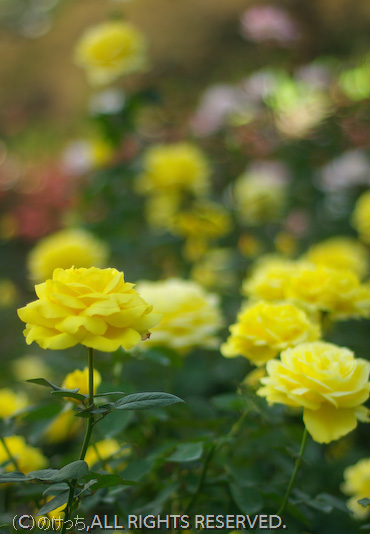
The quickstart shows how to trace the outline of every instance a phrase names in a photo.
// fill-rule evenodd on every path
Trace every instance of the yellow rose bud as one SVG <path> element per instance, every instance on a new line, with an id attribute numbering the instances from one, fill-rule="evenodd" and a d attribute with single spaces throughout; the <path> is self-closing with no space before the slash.
<path id="1" fill-rule="evenodd" d="M 304 343 L 281 352 L 281 360 L 271 360 L 266 364 L 267 376 L 261 379 L 262 386 L 257 392 L 258 396 L 266 397 L 268 404 L 281 403 L 291 407 L 303 407 L 303 420 L 306 428 L 314 440 L 320 443 L 328 443 L 345 435 L 354 429 L 357 425 L 357 420 L 368 421 L 368 410 L 362 405 L 369 397 L 370 385 L 369 380 L 370 362 L 355 358 L 353 352 L 347 348 L 324 342 L 318 342 Z"/>
<path id="2" fill-rule="evenodd" d="M 26 324 L 25 334 L 27 345 L 37 341 L 41 348 L 59 350 L 79 344 L 105 352 L 115 351 L 121 346 L 127 351 L 149 336 L 149 329 L 160 322 L 160 315 L 152 313 L 152 307 L 145 302 L 133 288 L 133 284 L 125 282 L 123 273 L 112 268 L 102 269 L 93 267 L 85 268 L 55 269 L 52 279 L 34 287 L 39 299 L 18 310 L 18 315 Z"/>
<path id="3" fill-rule="evenodd" d="M 114 81 L 121 76 L 145 69 L 147 65 L 146 42 L 142 33 L 130 23 L 115 21 L 110 21 L 92 27 L 86 30 L 82 36 L 76 47 L 75 54 L 75 60 L 76 64 L 85 69 L 89 82 L 93 85 L 98 86 L 108 84 Z"/>
<path id="4" fill-rule="evenodd" d="M 239 313 L 237 322 L 229 327 L 231 334 L 225 343 L 221 345 L 221 353 L 226 357 L 234 357 L 241 355 L 249 359 L 253 363 L 258 366 L 275 357 L 283 350 L 303 342 L 317 340 L 320 336 L 320 329 L 318 325 L 312 322 L 304 311 L 289 303 L 272 303 L 261 301 L 246 307 Z"/>
<path id="5" fill-rule="evenodd" d="M 67 374 L 61 386 L 66 389 L 79 389 L 79 393 L 84 394 L 89 394 L 89 370 L 86 366 L 83 371 L 78 369 L 68 374 Z M 94 387 L 94 395 L 101 382 L 101 376 L 98 370 L 94 369 L 93 371 Z"/>

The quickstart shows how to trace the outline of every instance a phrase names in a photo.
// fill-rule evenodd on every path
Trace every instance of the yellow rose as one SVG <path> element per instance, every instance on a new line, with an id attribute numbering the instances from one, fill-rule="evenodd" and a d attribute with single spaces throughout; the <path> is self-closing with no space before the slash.
<path id="1" fill-rule="evenodd" d="M 24 408 L 28 405 L 28 401 L 27 397 L 24 393 L 20 392 L 16 393 L 9 388 L 2 388 L 0 391 L 0 418 L 5 418 L 13 416 L 16 413 Z"/>
<path id="2" fill-rule="evenodd" d="M 208 163 L 202 151 L 194 145 L 184 142 L 165 145 L 157 145 L 148 149 L 144 156 L 144 171 L 137 179 L 137 191 L 143 194 L 152 193 L 164 193 L 175 194 L 181 191 L 191 192 L 197 195 L 205 193 L 209 187 L 209 179 L 210 171 Z"/>
<path id="3" fill-rule="evenodd" d="M 85 69 L 88 79 L 91 84 L 96 86 L 108 84 L 115 80 L 121 76 L 137 71 L 145 69 L 147 65 L 146 42 L 142 33 L 130 23 L 115 21 L 110 21 L 92 27 L 86 30 L 82 36 L 76 47 L 75 54 L 75 61 L 77 65 Z"/>
<path id="4" fill-rule="evenodd" d="M 366 244 L 370 244 L 370 189 L 360 196 L 356 203 L 354 211 L 352 217 L 352 224 L 358 233 L 361 240 Z"/>
<path id="5" fill-rule="evenodd" d="M 52 277 L 53 273 L 56 268 L 61 268 L 66 269 L 72 267 L 101 267 L 105 266 L 109 252 L 107 246 L 90 233 L 81 229 L 66 229 L 50 235 L 41 240 L 31 251 L 28 257 L 27 263 L 31 279 L 37 282 L 42 282 Z"/>
<path id="6" fill-rule="evenodd" d="M 66 389 L 79 389 L 79 393 L 84 394 L 89 394 L 89 370 L 87 366 L 82 370 L 76 369 L 76 370 L 66 375 L 66 376 L 61 386 Z M 101 376 L 98 370 L 94 369 L 93 371 L 94 385 L 94 394 L 101 383 Z"/>
<path id="7" fill-rule="evenodd" d="M 255 225 L 271 221 L 278 219 L 283 210 L 286 198 L 286 184 L 272 176 L 267 175 L 257 172 L 247 172 L 239 177 L 235 183 L 234 188 L 234 200 L 236 209 L 242 222 Z"/>
<path id="8" fill-rule="evenodd" d="M 328 443 L 345 435 L 357 426 L 357 419 L 364 421 L 368 419 L 368 410 L 361 405 L 369 398 L 370 385 L 369 380 L 370 362 L 355 358 L 353 352 L 347 348 L 324 342 L 304 343 L 281 352 L 281 360 L 271 360 L 266 364 L 267 376 L 261 379 L 262 386 L 257 392 L 258 396 L 266 397 L 268 404 L 280 403 L 295 407 L 302 407 L 304 424 L 314 440 L 320 443 Z"/>
<path id="9" fill-rule="evenodd" d="M 266 256 L 261 259 L 253 270 L 250 276 L 245 279 L 242 286 L 242 294 L 253 299 L 259 299 L 271 301 L 286 299 L 286 289 L 292 272 L 296 267 L 296 263 L 277 256 Z"/>
<path id="10" fill-rule="evenodd" d="M 45 468 L 47 464 L 47 460 L 39 449 L 26 444 L 25 439 L 21 436 L 12 435 L 14 436 L 8 436 L 4 438 L 5 443 L 12 456 L 16 461 L 18 470 L 26 474 L 32 471 Z M 16 470 L 14 464 L 9 461 L 9 456 L 2 442 L 0 442 L 0 463 L 9 462 L 4 470 L 8 472 Z"/>
<path id="11" fill-rule="evenodd" d="M 207 293 L 197 282 L 173 278 L 163 281 L 157 282 L 144 281 L 137 284 L 137 288 L 141 295 L 152 305 L 155 312 L 162 314 L 161 323 L 153 329 L 151 339 L 146 342 L 146 346 L 166 346 L 185 352 L 195 347 L 215 348 L 218 342 L 216 335 L 217 330 L 223 325 L 218 296 Z"/>
<path id="12" fill-rule="evenodd" d="M 45 430 L 43 436 L 46 443 L 53 444 L 70 440 L 79 432 L 83 425 L 82 419 L 75 416 L 75 413 L 71 407 L 72 403 L 68 403 L 63 411 L 58 414 L 50 423 Z"/>
<path id="13" fill-rule="evenodd" d="M 128 447 L 124 448 L 114 439 L 109 438 L 99 441 L 94 444 L 89 446 L 86 452 L 85 460 L 91 469 L 95 464 L 102 463 L 101 467 L 105 467 L 105 462 L 109 461 L 112 458 L 118 458 L 124 460 L 120 464 L 118 468 L 119 470 L 123 469 L 126 465 L 126 461 L 125 460 L 131 451 Z"/>
<path id="14" fill-rule="evenodd" d="M 303 264 L 292 271 L 289 278 L 289 283 L 286 285 L 285 296 L 306 306 L 310 309 L 325 311 L 331 313 L 332 317 L 336 319 L 365 316 L 369 314 L 370 310 L 370 290 L 365 285 L 361 285 L 357 276 L 351 271 L 347 270 L 331 269 L 321 265 Z"/>
<path id="15" fill-rule="evenodd" d="M 348 495 L 354 495 L 347 501 L 347 505 L 357 519 L 362 519 L 366 517 L 370 514 L 370 510 L 369 506 L 365 507 L 361 506 L 357 501 L 363 498 L 370 498 L 370 458 L 360 459 L 355 465 L 347 467 L 344 471 L 344 482 L 341 486 L 341 490 Z"/>
<path id="16" fill-rule="evenodd" d="M 241 355 L 249 359 L 253 363 L 258 366 L 275 357 L 283 350 L 303 342 L 317 340 L 320 336 L 320 327 L 311 321 L 304 311 L 289 303 L 272 303 L 261 301 L 244 308 L 239 314 L 237 322 L 229 327 L 231 334 L 225 343 L 221 345 L 221 354 L 226 357 L 234 357 Z"/>
<path id="17" fill-rule="evenodd" d="M 358 277 L 362 278 L 367 275 L 368 270 L 369 256 L 366 248 L 360 243 L 354 239 L 349 237 L 333 237 L 310 247 L 305 256 L 308 261 L 316 265 L 322 265 L 330 268 L 350 270 L 354 272 Z"/>
<path id="18" fill-rule="evenodd" d="M 26 324 L 25 334 L 27 345 L 37 341 L 41 348 L 58 350 L 68 348 L 80 343 L 86 346 L 105 352 L 115 351 L 121 346 L 127 351 L 149 336 L 149 329 L 160 322 L 160 315 L 152 313 L 152 307 L 145 302 L 133 288 L 133 284 L 125 282 L 123 273 L 112 268 L 102 269 L 92 267 L 86 268 L 55 269 L 52 279 L 34 287 L 39 299 L 18 310 L 18 315 Z"/>

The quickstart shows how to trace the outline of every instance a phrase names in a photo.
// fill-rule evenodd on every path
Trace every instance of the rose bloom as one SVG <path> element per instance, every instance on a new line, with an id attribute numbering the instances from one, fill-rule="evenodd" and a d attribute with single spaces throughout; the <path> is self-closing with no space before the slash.
<path id="1" fill-rule="evenodd" d="M 28 257 L 27 264 L 31 279 L 37 282 L 42 282 L 52 277 L 54 270 L 59 267 L 65 269 L 72 267 L 90 267 L 94 266 L 101 267 L 105 266 L 109 253 L 107 245 L 98 239 L 91 233 L 82 229 L 66 229 L 50 235 L 41 240 L 37 244 L 31 251 Z"/>
<path id="2" fill-rule="evenodd" d="M 66 375 L 66 376 L 61 386 L 66 389 L 79 389 L 78 393 L 85 394 L 89 394 L 89 370 L 87 366 L 82 370 L 76 369 L 76 370 Z M 94 394 L 101 383 L 101 376 L 98 370 L 94 369 L 93 371 L 94 385 Z"/>
<path id="3" fill-rule="evenodd" d="M 354 239 L 349 237 L 333 237 L 310 247 L 305 256 L 308 261 L 317 265 L 321 265 L 336 269 L 347 269 L 353 271 L 358 277 L 362 278 L 367 275 L 368 270 L 369 256 L 366 248 L 360 243 Z"/>
<path id="4" fill-rule="evenodd" d="M 242 294 L 250 298 L 272 301 L 284 300 L 286 297 L 286 289 L 292 272 L 296 267 L 298 263 L 278 256 L 270 255 L 263 256 L 254 268 L 250 276 L 245 279 L 242 286 Z"/>
<path id="5" fill-rule="evenodd" d="M 136 187 L 137 191 L 142 194 L 153 193 L 165 193 L 172 194 L 180 192 L 191 192 L 197 195 L 207 192 L 209 185 L 209 179 L 210 171 L 208 162 L 204 154 L 197 146 L 184 142 L 169 144 L 162 144 L 154 146 L 148 149 L 144 156 L 144 172 L 137 178 Z"/>
<path id="6" fill-rule="evenodd" d="M 27 397 L 24 393 L 20 392 L 15 392 L 8 388 L 2 388 L 0 391 L 0 418 L 6 418 L 12 416 L 24 408 L 28 405 L 28 401 Z"/>
<path id="7" fill-rule="evenodd" d="M 331 269 L 322 265 L 302 264 L 292 271 L 287 284 L 285 294 L 286 298 L 291 299 L 312 310 L 317 310 L 329 312 L 333 319 L 344 319 L 350 317 L 356 317 L 367 316 L 370 311 L 370 289 L 360 283 L 359 279 L 352 271 L 348 270 Z"/>
<path id="8" fill-rule="evenodd" d="M 47 464 L 47 458 L 41 453 L 40 449 L 27 445 L 23 436 L 18 436 L 15 435 L 3 437 L 6 445 L 16 462 L 19 471 L 26 474 L 32 471 L 45 468 Z M 0 463 L 9 462 L 5 468 L 5 472 L 16 471 L 15 467 L 13 463 L 9 461 L 9 456 L 3 444 L 0 441 Z"/>
<path id="9" fill-rule="evenodd" d="M 366 244 L 370 244 L 370 189 L 360 196 L 356 203 L 354 211 L 352 217 L 352 224 L 353 226 L 359 234 L 361 240 Z"/>
<path id="10" fill-rule="evenodd" d="M 97 86 L 109 84 L 121 76 L 145 69 L 147 65 L 146 42 L 144 36 L 139 30 L 129 23 L 117 21 L 109 21 L 92 27 L 86 30 L 77 45 L 75 51 L 75 61 L 77 65 L 85 69 L 89 82 L 93 85 Z"/>
<path id="11" fill-rule="evenodd" d="M 353 496 L 347 501 L 347 506 L 354 514 L 355 518 L 359 519 L 363 519 L 368 516 L 370 512 L 370 508 L 361 506 L 357 501 L 364 498 L 369 498 L 370 494 L 370 458 L 360 459 L 355 465 L 347 467 L 344 471 L 344 482 L 341 486 L 341 489 L 345 494 Z"/>
<path id="12" fill-rule="evenodd" d="M 303 342 L 317 340 L 320 336 L 320 327 L 311 321 L 304 311 L 289 303 L 273 303 L 261 301 L 246 307 L 239 313 L 237 322 L 229 327 L 231 334 L 225 343 L 221 345 L 221 354 L 226 357 L 234 357 L 241 355 L 247 358 L 256 365 L 260 366 L 276 356 L 283 350 Z"/>
<path id="13" fill-rule="evenodd" d="M 120 459 L 125 460 L 131 451 L 128 447 L 122 448 L 120 444 L 115 439 L 109 438 L 111 439 L 105 439 L 97 442 L 93 445 L 90 445 L 86 451 L 85 460 L 89 467 L 92 468 L 96 464 L 101 464 L 100 467 L 105 468 L 105 462 L 107 462 L 111 459 Z M 126 465 L 126 461 L 122 461 L 117 469 L 123 469 Z"/>
<path id="14" fill-rule="evenodd" d="M 370 363 L 365 360 L 355 358 L 353 352 L 347 348 L 324 342 L 317 341 L 309 343 L 304 343 L 281 352 L 281 360 L 271 360 L 266 364 L 267 376 L 261 379 L 262 386 L 257 392 L 258 396 L 266 397 L 268 404 L 281 403 L 290 406 L 303 408 L 303 420 L 307 430 L 315 441 L 322 443 L 328 443 L 345 435 L 357 426 L 357 420 L 366 421 L 368 417 L 368 410 L 362 405 L 369 397 L 370 385 L 369 381 Z"/>
<path id="15" fill-rule="evenodd" d="M 218 295 L 207 293 L 197 282 L 173 278 L 157 282 L 144 281 L 137 283 L 137 288 L 141 295 L 152 305 L 155 312 L 162 314 L 161 323 L 153 329 L 151 339 L 146 342 L 146 347 L 155 346 L 165 346 L 185 352 L 195 347 L 213 348 L 217 347 L 218 341 L 216 335 L 217 330 L 222 326 L 222 319 Z"/>
<path id="16" fill-rule="evenodd" d="M 133 284 L 124 281 L 124 274 L 112 268 L 100 269 L 94 267 L 88 268 L 73 268 L 67 269 L 55 269 L 52 279 L 34 287 L 39 299 L 18 310 L 18 316 L 27 324 L 24 333 L 27 344 L 37 341 L 41 348 L 59 350 L 79 344 L 105 352 L 110 352 L 122 347 L 127 351 L 149 336 L 149 329 L 160 322 L 160 315 L 152 313 L 152 307 L 145 302 L 133 288 Z"/>

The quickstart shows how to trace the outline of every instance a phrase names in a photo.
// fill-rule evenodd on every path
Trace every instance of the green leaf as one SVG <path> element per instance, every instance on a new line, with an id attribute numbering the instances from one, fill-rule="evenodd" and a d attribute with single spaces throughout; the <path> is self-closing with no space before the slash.
<path id="1" fill-rule="evenodd" d="M 370 505 L 370 499 L 368 498 L 363 498 L 357 501 L 360 505 L 364 507 L 364 508 Z"/>
<path id="2" fill-rule="evenodd" d="M 51 392 L 51 395 L 58 397 L 62 397 L 73 398 L 79 400 L 83 402 L 84 401 L 88 398 L 88 395 L 78 393 L 74 390 L 64 390 L 60 390 Z"/>
<path id="3" fill-rule="evenodd" d="M 94 406 L 93 408 L 89 407 L 84 410 L 77 411 L 75 415 L 78 417 L 89 418 L 91 413 L 92 414 L 96 414 L 103 415 L 107 414 L 114 409 L 114 404 L 113 403 L 109 403 L 99 406 Z"/>
<path id="4" fill-rule="evenodd" d="M 114 391 L 112 392 L 108 392 L 95 394 L 94 397 L 96 398 L 98 397 L 113 396 L 117 395 L 124 396 L 127 394 L 124 392 L 118 391 Z"/>
<path id="5" fill-rule="evenodd" d="M 55 496 L 69 489 L 68 483 L 62 482 L 61 483 L 57 483 L 47 487 L 45 491 L 43 492 L 43 496 Z"/>
<path id="6" fill-rule="evenodd" d="M 59 482 L 71 479 L 78 479 L 83 477 L 89 472 L 87 463 L 82 460 L 78 460 L 73 462 L 66 465 L 59 470 L 55 469 L 48 469 L 33 471 L 27 474 L 27 478 L 30 480 L 34 480 L 46 482 Z"/>
<path id="7" fill-rule="evenodd" d="M 27 382 L 28 382 L 51 388 L 52 389 L 56 391 L 58 391 L 61 389 L 63 389 L 53 384 L 47 380 L 43 378 L 36 378 L 34 379 L 28 379 Z M 78 389 L 74 390 L 77 391 L 78 391 Z"/>
<path id="8" fill-rule="evenodd" d="M 69 495 L 69 489 L 58 495 L 52 499 L 47 503 L 38 511 L 38 515 L 42 515 L 46 514 L 67 503 Z"/>
<path id="9" fill-rule="evenodd" d="M 123 410 L 142 410 L 166 406 L 176 403 L 185 402 L 177 396 L 168 393 L 158 392 L 146 392 L 144 393 L 139 393 L 128 395 L 124 398 L 120 399 L 114 403 L 114 409 Z"/>
<path id="10" fill-rule="evenodd" d="M 238 507 L 242 513 L 251 515 L 256 513 L 260 511 L 263 506 L 263 500 L 262 496 L 258 493 L 257 488 L 253 486 L 240 485 L 233 482 L 229 484 L 230 490 L 235 503 Z"/>
<path id="11" fill-rule="evenodd" d="M 18 471 L 8 473 L 4 474 L 0 474 L 0 483 L 23 482 L 28 481 L 30 481 L 29 480 L 26 475 Z"/>
<path id="12" fill-rule="evenodd" d="M 26 421 L 39 421 L 45 419 L 50 419 L 54 417 L 60 413 L 61 409 L 60 403 L 53 403 L 49 401 L 49 403 L 36 406 L 31 406 L 26 408 L 26 411 L 22 414 L 22 419 Z"/>
<path id="13" fill-rule="evenodd" d="M 173 462 L 190 462 L 201 458 L 203 451 L 203 443 L 198 442 L 194 443 L 182 443 L 177 446 L 176 449 L 167 460 Z"/>
<path id="14" fill-rule="evenodd" d="M 133 481 L 124 479 L 120 475 L 116 474 L 103 474 L 90 472 L 83 478 L 88 481 L 95 479 L 97 481 L 90 486 L 94 491 L 101 488 L 111 487 L 115 486 L 124 485 L 138 485 L 138 482 Z"/>

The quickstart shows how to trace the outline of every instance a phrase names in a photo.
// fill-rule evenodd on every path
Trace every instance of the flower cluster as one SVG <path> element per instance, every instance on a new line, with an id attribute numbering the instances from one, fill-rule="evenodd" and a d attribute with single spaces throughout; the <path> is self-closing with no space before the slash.
<path id="1" fill-rule="evenodd" d="M 112 268 L 102 269 L 92 267 L 88 269 L 84 268 L 56 269 L 53 274 L 53 278 L 35 286 L 36 293 L 39 299 L 18 310 L 19 317 L 27 324 L 24 333 L 28 345 L 35 341 L 43 348 L 64 349 L 79 344 L 106 352 L 115 351 L 121 346 L 127 351 L 149 336 L 149 329 L 159 323 L 160 316 L 152 312 L 152 308 L 143 300 L 133 288 L 133 284 L 125 282 L 123 273 Z"/>

